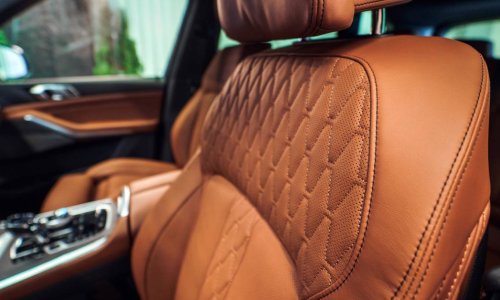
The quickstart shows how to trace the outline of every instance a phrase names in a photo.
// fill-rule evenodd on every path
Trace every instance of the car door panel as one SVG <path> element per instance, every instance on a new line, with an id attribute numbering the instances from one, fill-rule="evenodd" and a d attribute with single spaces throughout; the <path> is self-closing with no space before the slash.
<path id="1" fill-rule="evenodd" d="M 121 157 L 156 158 L 159 151 L 157 142 L 160 114 L 165 87 L 164 75 L 183 23 L 183 17 L 189 1 L 165 2 L 170 18 L 161 18 L 161 24 L 144 17 L 160 11 L 156 4 L 140 10 L 130 10 L 130 3 L 116 3 L 106 0 L 81 2 L 53 0 L 37 0 L 28 8 L 19 1 L 12 5 L 17 10 L 11 10 L 0 29 L 0 37 L 4 37 L 5 46 L 18 56 L 22 56 L 29 72 L 22 76 L 0 78 L 0 218 L 13 212 L 38 210 L 47 193 L 58 178 L 66 174 L 85 171 L 89 167 L 106 160 Z M 9 70 L 11 64 L 1 67 Z"/>
<path id="2" fill-rule="evenodd" d="M 51 187 L 60 176 L 69 173 L 82 171 L 95 164 L 111 158 L 122 157 L 154 157 L 155 130 L 158 124 L 162 97 L 162 89 L 152 90 L 143 91 L 107 93 L 77 97 L 60 101 L 44 101 L 36 100 L 21 104 L 5 106 L 1 112 L 0 135 L 0 151 L 0 207 L 2 207 L 2 216 L 19 211 L 38 211 L 41 202 Z M 31 183 L 27 188 L 26 182 Z"/>
<path id="3" fill-rule="evenodd" d="M 137 133 L 152 132 L 157 127 L 161 102 L 161 92 L 136 92 L 134 93 L 118 93 L 99 96 L 85 96 L 63 101 L 44 101 L 7 107 L 3 112 L 4 120 L 16 123 L 23 122 L 29 122 L 54 132 L 56 134 L 75 139 L 89 139 L 101 137 L 127 135 Z"/>

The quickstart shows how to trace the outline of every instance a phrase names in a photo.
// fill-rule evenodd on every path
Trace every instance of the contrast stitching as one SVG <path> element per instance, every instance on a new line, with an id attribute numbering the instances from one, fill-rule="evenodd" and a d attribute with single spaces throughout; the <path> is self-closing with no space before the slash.
<path id="1" fill-rule="evenodd" d="M 463 257 L 462 256 L 461 262 L 454 278 L 452 282 L 452 284 L 446 298 L 446 300 L 448 300 L 456 287 L 456 283 L 459 277 L 463 270 L 463 265 L 465 261 L 466 256 L 473 233 L 472 232 L 467 242 Z M 482 228 L 484 228 L 485 219 L 484 212 L 481 216 L 481 222 L 480 227 L 476 228 L 478 230 L 482 230 Z"/>
<path id="2" fill-rule="evenodd" d="M 369 221 L 372 205 L 372 200 L 376 178 L 377 147 L 378 145 L 378 123 L 379 119 L 378 110 L 378 87 L 376 77 L 370 64 L 362 58 L 354 56 L 350 57 L 337 55 L 336 57 L 358 60 L 367 73 L 367 79 L 371 82 L 370 74 L 373 78 L 373 86 L 375 90 L 374 95 L 370 95 L 371 99 L 370 105 L 375 102 L 374 107 L 370 107 L 370 111 L 375 108 L 375 120 L 374 124 L 375 128 L 375 139 L 373 149 L 374 154 L 373 157 L 373 170 L 372 174 L 367 173 L 367 177 L 366 181 L 369 182 L 370 174 L 372 179 L 372 185 L 370 191 L 369 197 L 364 199 L 366 205 L 366 200 L 369 200 L 366 221 L 365 230 L 363 233 L 359 251 L 357 253 L 356 257 L 350 270 L 338 286 L 330 291 L 325 291 L 318 293 L 320 299 L 324 299 L 338 290 L 348 281 L 356 266 L 364 246 L 366 236 L 369 226 Z M 359 219 L 359 226 L 361 229 L 362 216 Z M 321 296 L 322 292 L 325 294 Z"/>
<path id="3" fill-rule="evenodd" d="M 374 114 L 375 120 L 371 117 L 370 134 L 370 142 L 373 138 L 373 145 L 370 143 L 369 151 L 368 166 L 372 167 L 372 171 L 366 173 L 366 182 L 372 184 L 370 191 L 366 191 L 364 195 L 364 204 L 361 217 L 359 218 L 358 227 L 363 229 L 362 236 L 358 236 L 356 244 L 360 248 L 354 255 L 346 267 L 350 271 L 344 271 L 340 276 L 336 282 L 339 282 L 337 287 L 333 288 L 327 288 L 308 298 L 324 298 L 340 289 L 350 277 L 354 270 L 359 260 L 360 255 L 363 249 L 369 225 L 369 217 L 371 213 L 372 201 L 376 178 L 376 166 L 378 139 L 378 101 L 377 97 L 378 93 L 378 87 L 374 72 L 370 64 L 362 58 L 355 56 L 335 55 L 323 55 L 280 52 L 274 52 L 272 53 L 264 53 L 255 55 L 255 58 L 298 57 L 316 57 L 323 58 L 327 57 L 342 58 L 349 60 L 353 60 L 359 63 L 366 73 L 370 86 L 373 90 L 373 95 L 370 95 L 371 102 L 370 117 Z M 366 215 L 365 223 L 363 225 L 363 215 Z M 373 160 L 373 165 L 369 165 L 371 160 Z M 367 205 L 366 201 L 370 202 Z M 220 172 L 213 172 L 218 174 Z"/>
<path id="4" fill-rule="evenodd" d="M 445 283 L 447 278 L 448 278 L 449 273 L 446 273 L 434 297 L 432 298 L 435 299 L 439 299 L 439 297 L 441 294 L 444 288 Z"/>
<path id="5" fill-rule="evenodd" d="M 233 202 L 227 213 L 225 218 L 225 222 L 221 230 L 216 247 L 215 247 L 210 259 L 210 263 L 207 268 L 204 276 L 205 280 L 202 286 L 198 292 L 198 300 L 208 279 L 213 276 L 213 272 L 211 275 L 210 273 L 228 259 L 230 254 L 226 255 L 222 260 L 215 264 L 215 268 L 212 264 L 222 241 L 227 237 L 228 233 L 232 227 L 239 227 L 239 222 L 247 216 L 252 213 L 252 211 L 256 212 L 255 208 L 252 204 L 246 213 L 240 216 L 238 220 L 234 222 L 234 224 L 226 228 L 230 216 L 233 211 L 233 209 L 238 203 L 239 199 L 247 200 L 243 197 L 239 196 L 236 192 L 235 195 L 232 199 Z M 224 285 L 224 289 L 227 286 L 232 284 L 234 277 L 228 282 Z M 258 220 L 256 220 L 252 227 L 250 236 L 253 232 L 254 228 L 258 222 Z M 246 253 L 246 249 L 245 247 L 244 253 L 242 261 Z M 242 264 L 240 263 L 237 268 L 238 270 Z M 213 294 L 211 298 L 217 298 Z M 234 274 L 238 273 L 235 270 Z"/>
<path id="6" fill-rule="evenodd" d="M 442 236 L 442 233 L 446 224 L 448 220 L 449 214 L 455 201 L 455 198 L 459 188 L 463 182 L 463 178 L 469 166 L 470 160 L 471 159 L 478 142 L 480 135 L 482 131 L 485 119 L 485 112 L 483 112 L 481 116 L 481 121 L 480 126 L 476 135 L 470 152 L 466 161 L 464 169 L 461 174 L 458 183 L 455 188 L 452 197 L 451 201 L 448 207 L 442 224 L 438 233 L 436 241 L 432 249 L 431 255 L 427 263 L 423 274 L 413 298 L 417 296 L 419 292 L 423 282 L 424 281 L 433 258 L 438 245 Z"/>
<path id="7" fill-rule="evenodd" d="M 330 85 L 327 82 L 333 78 L 333 74 L 337 66 L 339 59 L 335 59 L 335 60 L 330 73 L 330 77 L 325 83 L 322 88 L 323 90 Z M 307 186 L 310 174 L 310 167 L 311 161 L 309 160 L 306 170 L 305 191 L 309 193 Z M 327 145 L 328 153 L 329 157 L 331 153 L 331 146 L 333 133 L 331 129 L 328 134 L 328 141 Z M 328 103 L 329 101 L 327 116 L 330 117 L 332 106 L 330 101 L 332 96 L 333 92 L 331 92 L 328 98 Z M 308 283 L 304 286 L 310 285 L 325 268 L 323 265 L 314 276 L 312 281 Z M 326 247 L 323 255 L 325 262 L 329 263 L 327 257 L 328 248 Z M 308 115 L 309 120 L 306 131 L 306 136 L 310 128 L 310 116 Z M 305 150 L 308 151 L 308 140 L 306 137 L 305 141 Z M 305 222 L 304 227 L 304 232 L 307 236 L 307 222 Z M 328 189 L 327 195 L 327 199 L 329 199 L 331 194 L 331 189 Z M 328 228 L 328 236 L 330 239 L 331 233 L 331 225 Z M 309 218 L 309 208 L 306 212 L 306 220 L 310 219 Z M 320 136 L 319 134 L 314 143 L 315 144 L 319 140 Z M 307 112 L 308 103 L 306 100 L 305 108 Z M 326 169 L 324 169 L 319 177 L 321 178 Z M 332 279 L 330 276 L 329 280 L 330 286 L 332 283 Z M 330 181 L 332 176 L 332 172 L 330 172 L 329 181 Z M 315 229 L 319 231 L 319 227 Z M 309 206 L 309 199 L 307 203 Z M 313 189 L 317 186 L 318 182 Z M 341 257 L 344 255 L 342 253 Z M 301 281 L 306 281 L 302 279 Z"/>
<path id="8" fill-rule="evenodd" d="M 482 86 L 484 78 L 484 70 L 482 70 L 481 75 L 481 87 L 474 107 L 464 135 L 451 167 L 441 189 L 435 204 L 429 217 L 422 233 L 415 251 L 408 267 L 404 274 L 402 279 L 390 299 L 394 299 L 400 291 L 403 285 L 406 281 L 416 259 L 425 236 L 428 230 L 433 219 L 440 202 L 443 193 L 457 161 L 466 139 L 469 133 L 470 129 L 478 108 L 482 93 Z M 481 65 L 483 69 L 483 63 L 481 58 Z"/>
<path id="9" fill-rule="evenodd" d="M 457 272 L 456 272 L 449 291 L 447 294 L 447 297 L 444 299 L 449 299 L 455 287 L 455 285 L 459 276 L 461 273 L 463 266 L 464 263 L 469 249 L 470 243 L 472 237 L 472 233 L 471 235 L 468 239 L 466 244 L 465 249 L 458 268 Z"/>

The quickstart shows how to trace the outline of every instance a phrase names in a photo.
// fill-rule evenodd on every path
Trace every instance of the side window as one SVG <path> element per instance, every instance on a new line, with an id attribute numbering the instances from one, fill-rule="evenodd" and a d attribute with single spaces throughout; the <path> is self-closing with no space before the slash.
<path id="1" fill-rule="evenodd" d="M 112 76 L 148 78 L 162 78 L 164 74 L 175 45 L 184 16 L 188 0 L 163 1 L 147 0 L 44 0 L 25 11 L 0 28 L 0 44 L 22 50 L 29 65 L 30 72 L 27 79 L 45 79 L 67 77 Z"/>
<path id="2" fill-rule="evenodd" d="M 445 37 L 453 39 L 468 40 L 480 40 L 492 42 L 493 46 L 493 55 L 496 59 L 500 59 L 500 19 L 492 20 L 476 22 L 464 24 L 459 25 L 451 27 L 444 35 Z"/>
<path id="3" fill-rule="evenodd" d="M 219 36 L 218 49 L 220 50 L 229 47 L 239 45 L 239 42 L 228 37 L 224 31 L 221 31 Z M 295 42 L 300 40 L 298 39 L 287 39 L 285 40 L 278 40 L 270 41 L 271 46 L 273 49 L 278 48 L 289 46 L 293 44 Z"/>

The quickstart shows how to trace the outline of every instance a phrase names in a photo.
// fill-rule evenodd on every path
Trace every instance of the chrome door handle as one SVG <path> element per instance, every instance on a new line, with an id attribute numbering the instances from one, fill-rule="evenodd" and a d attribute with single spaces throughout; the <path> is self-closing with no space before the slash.
<path id="1" fill-rule="evenodd" d="M 61 101 L 66 99 L 80 96 L 79 92 L 71 85 L 67 84 L 39 84 L 34 86 L 30 90 L 30 94 L 36 97 L 41 100 Z"/>

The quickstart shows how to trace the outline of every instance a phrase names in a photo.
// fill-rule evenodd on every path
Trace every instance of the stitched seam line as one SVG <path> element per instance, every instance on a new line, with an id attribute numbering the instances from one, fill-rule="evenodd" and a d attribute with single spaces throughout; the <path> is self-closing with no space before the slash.
<path id="1" fill-rule="evenodd" d="M 370 153 L 369 160 L 373 159 L 373 165 L 368 167 L 372 167 L 372 172 L 367 172 L 366 181 L 372 184 L 370 191 L 365 192 L 364 200 L 363 215 L 366 215 L 366 219 L 365 224 L 362 224 L 363 218 L 359 218 L 359 225 L 363 230 L 362 236 L 357 238 L 356 245 L 359 249 L 355 255 L 353 255 L 350 261 L 347 265 L 346 270 L 350 269 L 347 273 L 345 270 L 336 282 L 340 282 L 336 288 L 332 291 L 327 288 L 311 296 L 310 298 L 316 298 L 323 297 L 339 289 L 345 283 L 352 273 L 359 259 L 360 254 L 363 248 L 367 230 L 369 215 L 371 211 L 371 199 L 373 195 L 375 177 L 377 144 L 378 120 L 378 104 L 376 98 L 376 95 L 378 90 L 376 80 L 370 65 L 364 59 L 354 56 L 332 55 L 313 55 L 315 54 L 300 55 L 300 53 L 264 53 L 260 54 L 256 54 L 253 58 L 277 58 L 282 57 L 286 58 L 293 57 L 303 57 L 324 58 L 328 57 L 341 58 L 358 62 L 365 71 L 370 84 L 370 88 L 374 90 L 374 95 L 369 95 L 375 98 L 371 100 L 371 106 L 370 115 L 376 118 L 374 122 L 372 117 L 371 118 L 370 140 L 372 140 L 374 145 L 370 145 L 369 152 Z M 221 172 L 213 171 L 213 174 L 221 174 Z M 367 199 L 370 203 L 366 204 Z M 376 109 L 375 113 L 372 109 Z M 373 137 L 373 133 L 375 133 L 375 137 Z M 229 109 L 224 110 L 229 111 Z"/>
<path id="2" fill-rule="evenodd" d="M 352 265 L 349 271 L 340 276 L 336 282 L 341 281 L 335 289 L 331 290 L 328 288 L 313 295 L 309 298 L 323 298 L 336 291 L 341 288 L 350 277 L 356 266 L 363 248 L 368 227 L 369 216 L 371 212 L 371 198 L 372 198 L 375 185 L 376 171 L 376 162 L 378 139 L 378 103 L 377 99 L 378 89 L 375 76 L 369 63 L 357 56 L 333 55 L 327 55 L 305 54 L 285 52 L 282 53 L 276 52 L 270 53 L 261 53 L 257 54 L 252 58 L 268 58 L 291 57 L 304 57 L 323 58 L 327 57 L 342 58 L 356 61 L 362 66 L 366 73 L 371 86 L 374 90 L 374 95 L 370 95 L 372 98 L 371 104 L 373 104 L 373 96 L 375 103 L 371 109 L 375 109 L 375 120 L 373 126 L 375 132 L 369 131 L 375 134 L 374 141 L 374 145 L 370 147 L 369 151 L 374 154 L 368 160 L 373 159 L 373 168 L 372 173 L 368 172 L 366 182 L 373 184 L 367 195 L 365 192 L 364 202 L 366 207 L 366 201 L 369 201 L 368 208 L 364 207 L 362 211 L 366 213 L 366 220 L 360 244 L 358 239 L 355 245 L 359 245 L 359 249 L 356 254 L 353 262 L 347 265 Z M 361 223 L 358 225 L 361 229 L 363 219 L 362 216 L 359 221 Z M 213 172 L 214 175 L 218 174 L 222 176 L 221 172 Z M 372 138 L 372 133 L 369 137 Z"/>
<path id="3" fill-rule="evenodd" d="M 328 151 L 327 155 L 330 156 L 332 150 L 331 145 L 333 137 L 333 130 L 330 130 L 328 134 L 328 140 L 327 147 Z M 311 160 L 308 161 L 307 169 L 305 185 L 305 191 L 308 192 L 307 185 L 309 179 L 310 173 L 310 168 Z M 328 103 L 329 101 L 327 116 L 330 117 L 332 107 L 331 102 L 333 92 L 333 88 L 328 97 Z M 331 70 L 330 75 L 331 78 L 327 78 L 333 81 L 334 79 L 333 73 L 337 67 L 339 59 L 335 59 L 334 63 Z M 317 277 L 325 268 L 323 265 L 314 276 L 311 282 L 306 283 L 305 287 L 310 286 L 311 284 Z M 327 257 L 328 248 L 326 248 L 323 254 L 325 262 L 329 264 Z M 326 199 L 330 199 L 331 191 L 333 189 L 328 189 L 327 195 Z M 304 225 L 304 232 L 307 237 L 307 221 Z M 328 240 L 331 235 L 331 225 L 328 228 Z M 306 215 L 306 220 L 310 219 L 309 218 L 309 210 L 307 210 Z M 320 135 L 318 135 L 313 144 L 316 144 L 320 137 Z M 306 143 L 305 148 L 307 152 L 308 139 L 306 137 Z M 332 172 L 330 172 L 329 178 L 329 182 L 331 182 Z M 320 179 L 326 170 L 326 169 L 321 172 Z M 331 286 L 332 282 L 331 276 L 329 279 L 329 283 Z M 345 253 L 341 255 L 338 261 L 345 255 Z M 323 88 L 324 90 L 327 85 L 326 82 Z M 310 201 L 308 198 L 307 202 L 308 206 Z M 307 101 L 306 103 L 306 111 L 307 109 Z M 309 120 L 308 126 L 310 123 L 310 117 Z M 313 189 L 314 190 L 318 182 Z M 318 101 L 316 105 L 320 102 Z M 315 108 L 313 106 L 312 110 Z M 316 230 L 320 229 L 318 227 Z M 300 281 L 305 281 L 304 279 Z M 306 128 L 309 129 L 309 127 Z"/>
<path id="4" fill-rule="evenodd" d="M 448 278 L 449 273 L 447 273 L 444 277 L 440 284 L 440 285 L 438 289 L 433 298 L 434 299 L 439 299 L 440 296 L 444 288 L 445 283 L 447 278 Z"/>
<path id="5" fill-rule="evenodd" d="M 235 194 L 231 201 L 234 201 L 228 211 L 226 215 L 225 220 L 226 220 L 218 237 L 218 242 L 210 258 L 210 262 L 205 271 L 204 279 L 205 279 L 197 295 L 197 299 L 200 299 L 200 294 L 202 291 L 203 287 L 210 276 L 210 271 L 211 263 L 214 259 L 219 246 L 223 239 L 225 235 L 225 227 L 234 206 L 238 204 L 238 200 L 237 200 L 239 195 L 236 192 Z M 245 215 L 246 215 L 251 212 L 249 210 Z M 252 207 L 253 209 L 253 204 Z"/>
<path id="6" fill-rule="evenodd" d="M 326 0 L 322 0 L 322 5 L 320 17 L 319 23 L 316 25 L 316 29 L 314 31 L 313 35 L 314 35 L 318 34 L 323 24 L 325 8 L 325 4 Z"/>
<path id="7" fill-rule="evenodd" d="M 463 265 L 465 261 L 467 254 L 467 252 L 473 233 L 472 233 L 469 238 L 467 242 L 463 257 L 462 258 L 458 269 L 452 282 L 452 284 L 446 298 L 446 300 L 448 300 L 457 286 L 456 287 L 456 283 L 463 270 Z M 481 217 L 481 223 L 479 228 L 476 229 L 480 232 L 476 232 L 476 234 L 477 234 L 482 231 L 482 229 L 484 226 L 484 211 Z"/>
<path id="8" fill-rule="evenodd" d="M 459 266 L 457 271 L 456 272 L 452 282 L 452 284 L 446 298 L 444 299 L 449 299 L 455 287 L 456 282 L 458 278 L 461 273 L 463 266 L 464 263 L 467 256 L 468 251 L 470 246 L 470 242 L 472 237 L 472 233 L 471 235 L 468 239 L 466 244 L 464 252 L 461 258 Z"/>
<path id="9" fill-rule="evenodd" d="M 367 173 L 367 177 L 366 182 L 368 183 L 371 176 L 372 179 L 369 197 L 365 197 L 364 200 L 365 206 L 367 200 L 369 201 L 368 205 L 365 229 L 362 237 L 359 251 L 357 253 L 351 268 L 343 280 L 339 284 L 338 286 L 330 291 L 328 289 L 317 294 L 320 299 L 324 299 L 337 291 L 348 281 L 356 266 L 364 246 L 366 236 L 369 226 L 369 221 L 372 205 L 372 200 L 376 177 L 377 148 L 378 144 L 378 122 L 379 118 L 378 111 L 378 87 L 375 75 L 369 63 L 363 59 L 355 56 L 350 57 L 346 56 L 334 56 L 337 57 L 356 60 L 361 63 L 361 65 L 367 74 L 367 78 L 371 85 L 373 82 L 374 94 L 369 96 L 371 97 L 370 106 L 370 116 L 373 109 L 375 109 L 374 133 L 375 135 L 373 148 L 373 169 L 372 174 Z M 359 219 L 359 227 L 361 231 L 362 216 Z M 371 154 L 372 150 L 370 146 L 369 150 Z M 372 83 L 371 77 L 374 79 Z M 375 106 L 371 106 L 374 102 Z M 370 161 L 370 154 L 368 158 Z M 370 129 L 370 134 L 372 133 Z"/>
<path id="10" fill-rule="evenodd" d="M 459 188 L 463 182 L 463 178 L 469 166 L 470 160 L 471 159 L 477 144 L 479 135 L 482 131 L 485 119 L 484 115 L 485 113 L 483 112 L 482 120 L 471 150 L 466 162 L 465 167 L 460 176 L 459 182 L 455 188 L 453 194 L 452 199 L 446 212 L 444 220 L 441 226 L 435 243 L 432 249 L 431 255 L 427 263 L 423 274 L 413 298 L 417 296 L 424 281 L 431 263 L 436 251 L 438 245 L 442 236 L 442 232 L 443 232 L 448 220 L 449 214 L 451 210 L 455 200 L 455 198 Z"/>
<path id="11" fill-rule="evenodd" d="M 308 121 L 305 126 L 305 134 L 306 138 L 304 140 L 304 148 L 307 152 L 309 139 L 308 138 L 308 134 L 310 130 L 311 126 L 311 117 L 308 110 L 309 105 L 311 96 L 311 82 L 309 81 L 307 85 L 307 93 L 305 98 L 304 107 L 304 111 L 306 114 L 306 118 L 303 119 Z M 306 166 L 306 174 L 304 184 L 304 190 L 307 191 L 307 184 L 310 174 L 310 159 Z M 309 217 L 309 208 L 306 211 L 306 216 L 302 225 L 304 234 L 307 236 L 307 221 Z M 303 278 L 300 278 L 301 284 L 308 294 L 308 287 L 307 282 L 304 281 Z M 309 204 L 309 200 L 304 197 L 300 202 L 298 207 L 300 207 L 305 200 L 305 204 L 308 208 Z M 303 161 L 304 157 L 300 160 Z M 290 202 L 291 198 L 288 199 Z M 300 249 L 304 246 L 302 245 Z M 290 191 L 292 190 L 290 187 Z M 295 261 L 295 265 L 297 264 Z M 308 69 L 311 70 L 312 68 Z"/>
<path id="12" fill-rule="evenodd" d="M 394 300 L 401 290 L 403 285 L 406 281 L 411 270 L 416 260 L 423 242 L 425 236 L 428 231 L 437 209 L 441 201 L 439 201 L 442 196 L 446 186 L 452 174 L 452 172 L 458 160 L 461 151 L 465 143 L 467 137 L 469 133 L 480 102 L 483 88 L 484 72 L 482 58 L 481 59 L 481 85 L 478 96 L 468 123 L 466 130 L 454 159 L 452 165 L 444 182 L 430 216 L 427 221 L 416 248 L 409 265 L 403 276 L 403 277 L 398 286 L 395 290 L 390 300 Z"/>
<path id="13" fill-rule="evenodd" d="M 309 17 L 309 25 L 304 31 L 302 35 L 302 36 L 306 36 L 310 34 L 309 33 L 313 31 L 314 26 L 313 22 L 314 14 L 314 2 L 318 0 L 311 0 L 310 10 Z"/>
<path id="14" fill-rule="evenodd" d="M 160 239 L 158 238 L 157 238 L 148 252 L 145 265 L 144 272 L 145 274 L 143 282 L 143 286 L 146 297 L 146 299 L 149 299 L 148 294 L 147 286 L 149 271 L 148 273 L 149 266 L 151 262 L 152 254 L 156 248 L 158 244 Z M 157 237 L 161 236 L 163 233 L 168 227 L 177 214 L 186 204 L 193 196 L 194 194 L 200 190 L 202 185 L 201 184 L 195 188 L 185 199 L 182 204 L 179 205 L 179 206 L 171 216 L 167 222 L 163 225 Z"/>
<path id="15" fill-rule="evenodd" d="M 471 153 L 467 159 L 466 166 L 459 180 L 459 183 L 455 189 L 453 195 L 450 205 L 447 210 L 443 224 L 442 224 L 436 241 L 433 247 L 431 255 L 425 269 L 422 277 L 419 283 L 416 291 L 413 297 L 414 299 L 418 294 L 423 282 L 427 274 L 428 268 L 429 268 L 436 251 L 437 245 L 438 245 L 449 216 L 449 212 L 450 212 L 454 202 L 456 194 L 460 186 L 463 181 L 463 177 L 469 165 L 470 160 L 472 156 L 473 149 L 472 149 Z M 484 122 L 483 118 L 479 132 L 481 132 Z M 475 148 L 478 139 L 476 138 L 473 148 L 474 148 Z"/>

